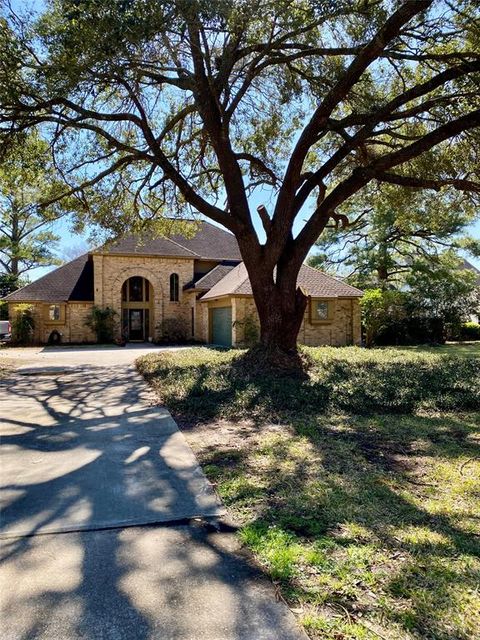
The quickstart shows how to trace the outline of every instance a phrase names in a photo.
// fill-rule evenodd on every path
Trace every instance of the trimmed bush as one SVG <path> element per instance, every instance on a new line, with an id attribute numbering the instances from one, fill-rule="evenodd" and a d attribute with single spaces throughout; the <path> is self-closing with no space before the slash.
<path id="1" fill-rule="evenodd" d="M 101 344 L 112 343 L 114 339 L 115 325 L 115 320 L 117 315 L 116 311 L 108 307 L 104 308 L 95 306 L 92 309 L 89 319 L 84 323 L 93 330 L 97 338 L 97 342 Z"/>
<path id="2" fill-rule="evenodd" d="M 480 324 L 473 322 L 467 322 L 462 324 L 460 336 L 462 340 L 480 340 Z"/>
<path id="3" fill-rule="evenodd" d="M 27 345 L 31 343 L 33 339 L 33 335 L 35 324 L 32 307 L 29 305 L 18 305 L 15 309 L 15 315 L 12 322 L 12 342 L 19 345 Z"/>
<path id="4" fill-rule="evenodd" d="M 176 318 L 167 318 L 163 320 L 162 327 L 162 337 L 159 343 L 185 343 L 187 340 L 187 335 L 185 327 L 183 322 Z"/>

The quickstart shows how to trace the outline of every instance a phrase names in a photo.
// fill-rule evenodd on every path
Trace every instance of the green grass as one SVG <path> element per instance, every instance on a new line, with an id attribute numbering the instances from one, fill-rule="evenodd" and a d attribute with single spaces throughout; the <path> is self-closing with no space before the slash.
<path id="1" fill-rule="evenodd" d="M 454 343 L 449 343 L 442 345 L 433 346 L 427 345 L 421 345 L 397 347 L 394 349 L 399 352 L 413 352 L 429 354 L 434 354 L 449 355 L 459 357 L 469 357 L 476 356 L 480 357 L 480 341 L 466 341 L 468 342 Z"/>
<path id="2" fill-rule="evenodd" d="M 139 360 L 140 371 L 156 385 L 161 398 L 173 411 L 182 413 L 186 410 L 200 419 L 233 418 L 246 413 L 251 417 L 261 419 L 281 418 L 286 411 L 293 413 L 339 411 L 357 414 L 386 413 L 409 413 L 422 409 L 451 410 L 470 410 L 480 408 L 480 356 L 456 357 L 442 351 L 428 352 L 400 349 L 382 349 L 370 350 L 353 347 L 339 348 L 324 347 L 304 349 L 314 362 L 307 380 L 268 377 L 261 374 L 256 375 L 242 365 L 242 351 L 227 351 L 199 348 L 159 355 L 151 354 Z"/>
<path id="3" fill-rule="evenodd" d="M 200 349 L 143 357 L 137 365 L 177 417 L 213 484 L 239 527 L 239 537 L 276 584 L 310 636 L 327 640 L 415 640 L 471 640 L 480 638 L 480 414 L 464 410 L 478 402 L 479 359 L 467 357 L 454 358 L 444 350 L 432 352 L 400 349 L 308 349 L 315 362 L 308 381 L 241 377 L 234 361 L 241 353 Z M 355 412 L 363 395 L 369 411 Z M 452 403 L 455 396 L 460 401 L 456 412 Z M 403 400 L 396 401 L 393 387 Z"/>

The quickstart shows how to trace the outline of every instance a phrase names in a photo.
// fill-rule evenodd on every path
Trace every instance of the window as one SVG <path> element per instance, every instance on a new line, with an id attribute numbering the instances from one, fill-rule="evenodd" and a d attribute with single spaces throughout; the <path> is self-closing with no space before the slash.
<path id="1" fill-rule="evenodd" d="M 64 320 L 65 315 L 64 312 L 64 305 L 60 304 L 52 304 L 45 307 L 44 316 L 46 323 L 54 323 L 61 324 Z"/>
<path id="2" fill-rule="evenodd" d="M 174 273 L 173 272 L 170 276 L 170 301 L 176 302 L 179 301 L 179 278 L 178 274 Z"/>
<path id="3" fill-rule="evenodd" d="M 330 322 L 333 318 L 333 314 L 334 310 L 333 301 L 323 300 L 311 300 L 311 322 L 313 323 Z"/>
<path id="4" fill-rule="evenodd" d="M 61 317 L 61 312 L 60 305 L 50 305 L 49 310 L 49 320 L 54 321 L 59 321 Z"/>
<path id="5" fill-rule="evenodd" d="M 317 302 L 315 307 L 316 313 L 316 319 L 319 320 L 327 320 L 329 316 L 329 309 L 328 302 Z"/>
<path id="6" fill-rule="evenodd" d="M 143 277 L 131 277 L 129 280 L 129 302 L 141 302 L 144 300 L 144 296 Z"/>
<path id="7" fill-rule="evenodd" d="M 127 303 L 137 303 L 149 302 L 150 286 L 149 282 L 145 278 L 138 276 L 133 276 L 124 282 L 122 286 L 122 302 Z"/>

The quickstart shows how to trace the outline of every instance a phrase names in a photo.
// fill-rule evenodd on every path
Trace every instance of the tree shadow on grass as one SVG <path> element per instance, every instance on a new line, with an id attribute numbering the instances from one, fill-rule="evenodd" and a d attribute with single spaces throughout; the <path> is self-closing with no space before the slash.
<path id="1" fill-rule="evenodd" d="M 324 597 L 354 618 L 364 605 L 368 614 L 420 637 L 454 640 L 471 638 L 475 625 L 471 618 L 476 605 L 467 601 L 480 579 L 480 536 L 474 532 L 475 514 L 467 511 L 461 521 L 451 499 L 442 494 L 451 490 L 450 483 L 458 482 L 459 501 L 475 499 L 475 482 L 462 484 L 463 468 L 468 475 L 468 462 L 480 458 L 480 423 L 476 414 L 422 415 L 375 414 L 370 416 L 328 415 L 321 402 L 314 411 L 313 392 L 304 382 L 235 380 L 235 384 L 211 389 L 212 373 L 206 366 L 188 392 L 176 402 L 188 428 L 218 417 L 253 419 L 258 432 L 243 447 L 203 448 L 201 456 L 208 474 L 218 485 L 227 504 L 240 513 L 249 512 L 246 534 L 250 545 L 270 566 L 271 574 L 283 580 L 284 593 L 293 599 L 314 602 Z M 270 559 L 290 552 L 270 538 L 272 530 L 292 536 L 291 549 L 299 541 L 320 555 L 319 565 L 313 569 L 328 582 L 320 598 L 318 584 L 306 584 L 297 578 L 288 561 Z M 376 550 L 371 560 L 347 570 L 349 554 L 368 553 L 372 544 Z M 371 588 L 369 581 L 378 580 L 384 604 L 361 601 Z M 265 428 L 272 417 L 280 425 L 275 435 Z M 442 465 L 453 469 L 455 478 L 449 478 Z M 370 577 L 377 572 L 387 572 L 381 579 Z M 335 549 L 324 557 L 321 548 Z M 201 409 L 196 421 L 193 406 Z"/>
<path id="2" fill-rule="evenodd" d="M 327 598 L 355 616 L 364 593 L 370 588 L 367 576 L 376 570 L 374 556 L 386 554 L 383 565 L 392 567 L 388 577 L 382 581 L 381 589 L 392 604 L 382 608 L 381 617 L 423 637 L 468 639 L 476 625 L 470 620 L 469 631 L 462 627 L 477 607 L 464 599 L 475 592 L 480 580 L 480 537 L 469 528 L 459 527 L 457 511 L 450 505 L 436 509 L 431 504 L 443 489 L 431 476 L 432 465 L 442 460 L 455 464 L 457 472 L 466 457 L 480 457 L 480 426 L 473 417 L 457 418 L 404 417 L 393 422 L 389 415 L 350 422 L 343 432 L 326 421 L 312 425 L 289 423 L 290 428 L 303 438 L 308 453 L 303 459 L 300 446 L 295 460 L 295 452 L 284 437 L 267 445 L 272 479 L 261 508 L 257 510 L 255 527 L 277 527 L 314 547 L 333 541 L 336 551 L 343 548 L 347 557 L 373 545 L 378 550 L 372 557 L 372 564 L 351 568 L 351 579 L 341 578 L 344 560 L 333 563 L 331 581 L 340 580 L 341 587 L 332 587 Z M 375 613 L 376 604 L 368 603 L 369 613 Z M 306 590 L 305 599 L 311 601 L 313 591 Z M 463 489 L 462 499 L 468 499 L 467 489 Z M 400 562 L 395 559 L 398 554 L 406 556 Z M 400 425 L 398 432 L 391 432 L 395 425 Z"/>
<path id="3" fill-rule="evenodd" d="M 159 390 L 163 401 L 176 413 L 205 421 L 221 417 L 237 419 L 242 414 L 260 422 L 266 419 L 284 419 L 285 414 L 321 413 L 340 411 L 360 415 L 369 415 L 373 413 L 410 414 L 422 408 L 451 411 L 480 409 L 480 371 L 479 360 L 475 358 L 463 359 L 448 358 L 417 362 L 405 360 L 371 362 L 334 358 L 319 360 L 313 368 L 308 379 L 263 374 L 245 367 L 244 359 L 236 357 L 231 360 L 186 363 L 176 366 L 160 357 L 154 361 L 154 367 L 148 368 L 140 363 L 140 369 L 148 380 Z"/>

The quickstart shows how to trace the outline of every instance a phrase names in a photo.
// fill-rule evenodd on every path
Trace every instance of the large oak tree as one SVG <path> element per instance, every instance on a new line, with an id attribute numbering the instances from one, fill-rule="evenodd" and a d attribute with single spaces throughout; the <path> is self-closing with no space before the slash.
<path id="1" fill-rule="evenodd" d="M 236 236 L 250 278 L 261 324 L 261 343 L 271 351 L 293 351 L 308 298 L 296 285 L 298 271 L 314 242 L 330 224 L 348 225 L 349 220 L 338 213 L 340 206 L 374 180 L 404 187 L 479 191 L 480 182 L 474 168 L 479 146 L 480 13 L 477 2 L 364 0 L 50 0 L 42 15 L 27 19 L 7 9 L 2 24 L 0 74 L 0 125 L 5 137 L 37 125 L 48 131 L 71 193 L 78 195 L 92 219 L 116 230 L 140 220 L 145 221 L 191 209 L 229 229 Z M 265 205 L 254 211 L 251 204 L 255 189 L 265 196 Z M 261 219 L 263 234 L 256 232 Z"/>

